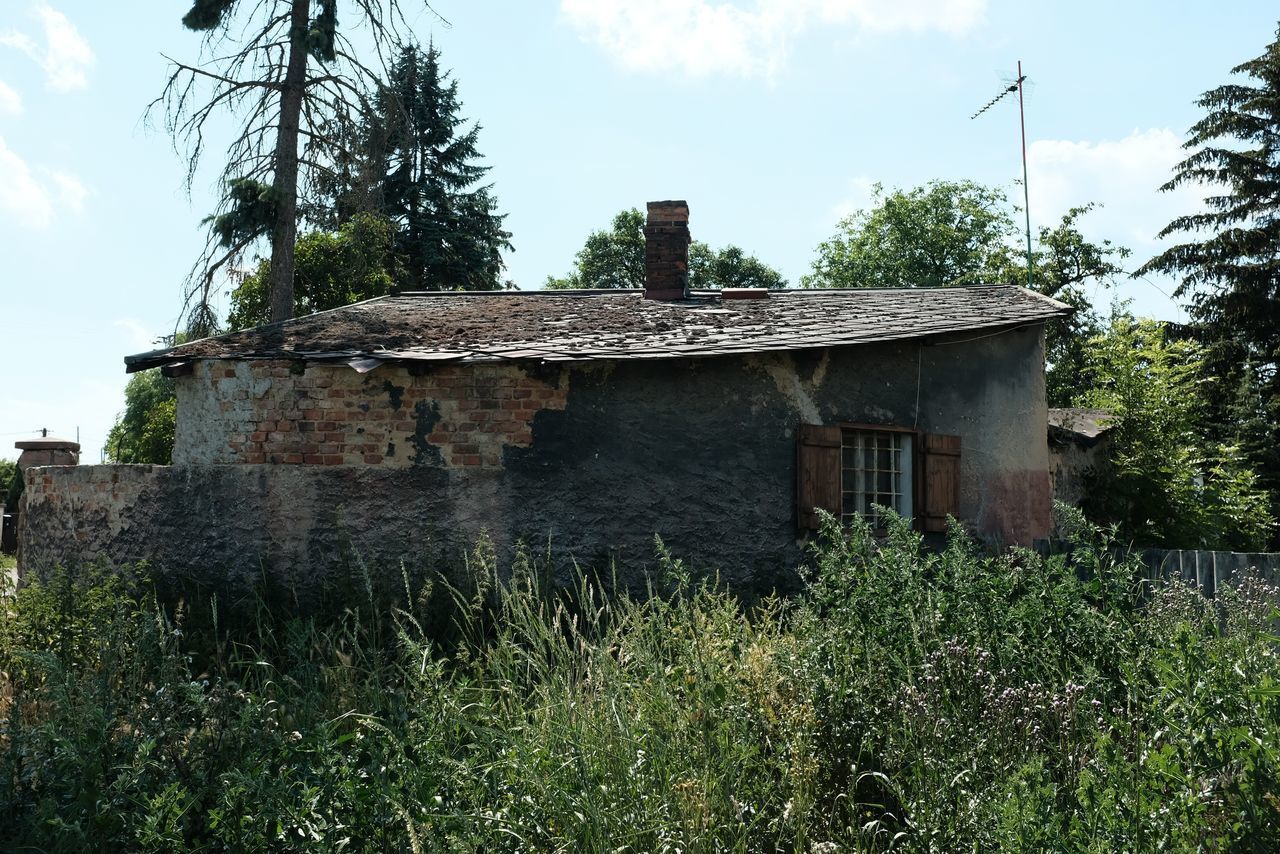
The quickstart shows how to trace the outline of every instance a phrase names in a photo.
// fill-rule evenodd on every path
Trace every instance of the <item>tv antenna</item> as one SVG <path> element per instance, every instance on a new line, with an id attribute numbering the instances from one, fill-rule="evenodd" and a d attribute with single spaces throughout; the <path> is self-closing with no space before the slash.
<path id="1" fill-rule="evenodd" d="M 1017 92 L 1019 107 L 1021 134 L 1025 221 L 1026 225 L 1027 287 L 1032 288 L 1033 270 L 1031 232 L 1029 209 L 1029 197 L 1027 177 L 1027 163 L 1024 102 L 1023 95 L 1023 87 L 1026 77 L 1022 72 L 1022 65 L 1020 59 L 1017 64 L 1017 79 L 989 101 L 970 117 L 972 121 L 993 107 L 1007 95 Z"/>

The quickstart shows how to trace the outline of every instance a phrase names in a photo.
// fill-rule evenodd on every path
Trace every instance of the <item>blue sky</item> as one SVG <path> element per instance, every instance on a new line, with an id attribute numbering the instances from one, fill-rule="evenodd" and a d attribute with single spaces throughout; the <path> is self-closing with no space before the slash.
<path id="1" fill-rule="evenodd" d="M 866 204 L 873 183 L 906 188 L 937 178 L 970 178 L 1021 196 L 1017 101 L 1009 97 L 975 122 L 969 116 L 1013 79 L 1019 58 L 1029 79 L 1026 100 L 1032 225 L 1053 223 L 1069 206 L 1092 201 L 1104 206 L 1083 221 L 1087 235 L 1131 247 L 1135 267 L 1160 249 L 1154 235 L 1171 217 L 1197 204 L 1197 193 L 1158 194 L 1198 113 L 1192 101 L 1273 39 L 1278 15 L 1274 3 L 1008 2 L 1001 0 L 479 0 L 434 2 L 448 25 L 404 0 L 420 40 L 433 39 L 459 81 L 465 115 L 483 125 L 479 142 L 517 250 L 508 258 L 508 276 L 526 290 L 568 270 L 586 235 L 624 208 L 667 197 L 689 200 L 693 235 L 715 246 L 736 243 L 797 281 L 840 217 Z M 142 115 L 167 78 L 164 55 L 196 59 L 200 40 L 179 26 L 186 3 L 137 0 L 124 5 L 78 0 L 1 0 L 0 5 L 0 443 L 0 456 L 14 457 L 12 442 L 40 427 L 82 439 L 85 462 L 94 461 L 123 402 L 123 356 L 144 350 L 175 327 L 186 273 L 204 244 L 200 220 L 211 210 L 221 150 L 215 139 L 189 199 L 184 189 L 185 165 L 159 127 L 147 128 Z M 1144 313 L 1176 320 L 1168 280 L 1128 280 L 1119 291 Z"/>

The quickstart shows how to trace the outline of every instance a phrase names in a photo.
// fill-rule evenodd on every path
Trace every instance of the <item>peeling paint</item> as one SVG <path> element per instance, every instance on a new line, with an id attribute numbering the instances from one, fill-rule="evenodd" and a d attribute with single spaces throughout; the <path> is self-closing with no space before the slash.
<path id="1" fill-rule="evenodd" d="M 810 390 L 806 389 L 788 356 L 780 357 L 759 357 L 757 363 L 771 378 L 777 390 L 800 415 L 806 422 L 815 424 L 822 423 L 823 418 Z"/>

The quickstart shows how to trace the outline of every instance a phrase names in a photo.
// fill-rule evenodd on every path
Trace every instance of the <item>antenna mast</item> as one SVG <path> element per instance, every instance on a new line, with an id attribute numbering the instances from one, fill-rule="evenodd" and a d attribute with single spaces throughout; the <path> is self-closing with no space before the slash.
<path id="1" fill-rule="evenodd" d="M 971 120 L 976 118 L 991 108 L 1008 94 L 1018 92 L 1021 135 L 1021 145 L 1023 176 L 1026 247 L 1027 263 L 1027 280 L 1026 285 L 1030 290 L 1033 280 L 1033 261 L 1031 231 L 1029 211 L 1029 199 L 1025 123 L 1025 115 L 1023 93 L 1023 85 L 1026 78 L 1022 71 L 1021 59 L 1017 64 L 1017 80 L 1002 91 L 971 116 Z"/>

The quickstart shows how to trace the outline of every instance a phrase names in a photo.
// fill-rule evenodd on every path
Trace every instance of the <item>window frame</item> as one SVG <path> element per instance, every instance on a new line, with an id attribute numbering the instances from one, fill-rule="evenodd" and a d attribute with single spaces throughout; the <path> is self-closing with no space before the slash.
<path id="1" fill-rule="evenodd" d="M 912 527 L 922 533 L 945 533 L 949 517 L 962 519 L 961 506 L 964 487 L 963 450 L 963 435 L 936 433 L 914 427 L 846 421 L 819 423 L 800 421 L 795 434 L 796 460 L 795 475 L 796 501 L 794 506 L 797 531 L 819 530 L 821 511 L 843 518 L 843 449 L 845 429 L 912 434 Z"/>
<path id="2" fill-rule="evenodd" d="M 922 527 L 923 487 L 923 432 L 916 428 L 860 422 L 836 421 L 828 426 L 840 428 L 842 441 L 840 475 L 843 480 L 843 440 L 845 431 L 891 433 L 909 435 L 911 444 L 911 461 L 910 482 L 912 493 L 912 502 L 910 518 L 913 530 L 920 531 Z M 843 525 L 846 514 L 843 504 L 843 483 L 841 483 L 841 496 L 840 519 Z M 880 534 L 884 531 L 883 526 L 873 526 L 873 530 Z"/>

